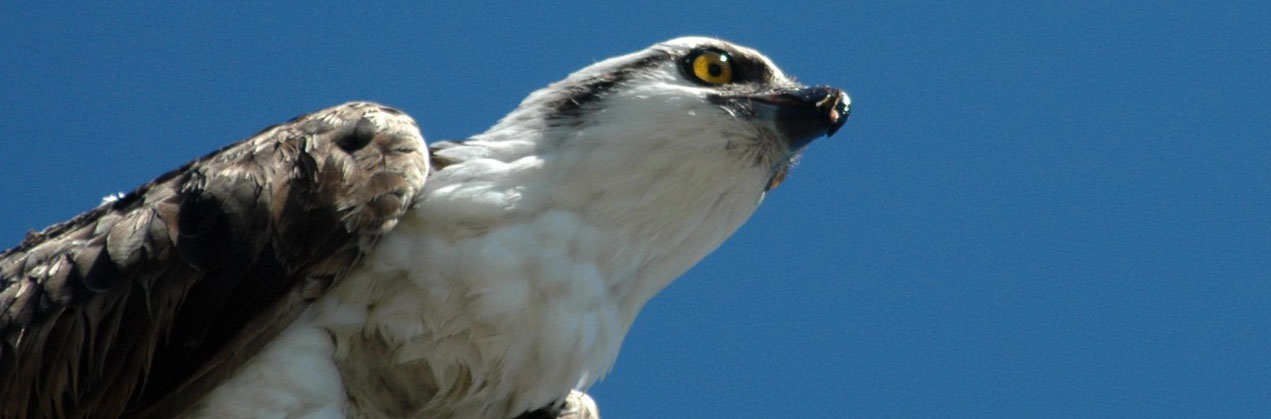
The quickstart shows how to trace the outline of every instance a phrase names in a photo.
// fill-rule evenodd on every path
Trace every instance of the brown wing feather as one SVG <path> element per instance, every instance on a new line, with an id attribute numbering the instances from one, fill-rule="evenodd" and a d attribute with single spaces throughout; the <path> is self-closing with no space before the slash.
<path id="1" fill-rule="evenodd" d="M 429 169 L 426 149 L 415 122 L 399 111 L 370 103 L 350 103 L 298 118 L 213 153 L 162 176 L 126 196 L 27 237 L 21 244 L 0 255 L 0 417 L 170 417 L 186 409 L 277 334 L 303 307 L 340 279 L 381 234 L 391 229 L 420 192 Z"/>

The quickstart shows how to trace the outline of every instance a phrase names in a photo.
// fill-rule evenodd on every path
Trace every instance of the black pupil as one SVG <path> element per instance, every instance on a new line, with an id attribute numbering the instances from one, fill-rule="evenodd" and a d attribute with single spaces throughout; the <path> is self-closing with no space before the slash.
<path id="1" fill-rule="evenodd" d="M 711 63 L 708 67 L 708 72 L 711 77 L 719 77 L 722 73 L 723 69 L 719 64 L 715 63 Z"/>

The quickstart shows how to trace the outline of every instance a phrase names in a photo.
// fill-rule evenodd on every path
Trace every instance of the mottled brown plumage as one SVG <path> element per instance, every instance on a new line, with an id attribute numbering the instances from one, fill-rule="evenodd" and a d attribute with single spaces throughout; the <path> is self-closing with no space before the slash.
<path id="1" fill-rule="evenodd" d="M 419 194 L 429 170 L 427 151 L 415 122 L 399 111 L 369 103 L 350 103 L 311 114 L 272 128 L 185 165 L 120 198 L 30 236 L 0 256 L 0 417 L 172 417 L 200 398 L 272 338 L 311 301 L 340 279 L 381 234 L 391 229 Z"/>

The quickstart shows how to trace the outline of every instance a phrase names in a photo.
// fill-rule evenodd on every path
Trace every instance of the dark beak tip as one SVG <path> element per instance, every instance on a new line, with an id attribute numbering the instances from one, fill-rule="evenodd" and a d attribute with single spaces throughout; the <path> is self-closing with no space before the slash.
<path id="1" fill-rule="evenodd" d="M 829 137 L 833 135 L 844 125 L 850 114 L 850 97 L 844 92 L 837 89 L 826 87 L 821 87 L 826 94 L 823 100 L 828 106 L 824 107 L 829 122 L 825 136 Z"/>
<path id="2" fill-rule="evenodd" d="M 822 136 L 828 137 L 833 135 L 844 125 L 850 111 L 850 98 L 845 92 L 829 86 L 822 85 L 758 96 L 750 96 L 749 100 L 758 105 L 765 119 L 770 119 L 785 137 L 791 149 L 798 150 L 814 140 Z"/>

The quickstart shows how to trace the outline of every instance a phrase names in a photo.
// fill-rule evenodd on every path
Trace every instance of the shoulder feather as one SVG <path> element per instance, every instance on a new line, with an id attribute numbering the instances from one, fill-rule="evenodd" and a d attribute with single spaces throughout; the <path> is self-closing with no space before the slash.
<path id="1" fill-rule="evenodd" d="M 363 102 L 332 107 L 270 128 L 163 175 L 127 195 L 27 237 L 22 243 L 0 255 L 0 418 L 59 417 L 173 416 L 192 404 L 290 322 L 304 306 L 341 278 L 383 233 L 391 229 L 419 195 L 429 170 L 427 151 L 415 121 L 398 110 Z"/>

